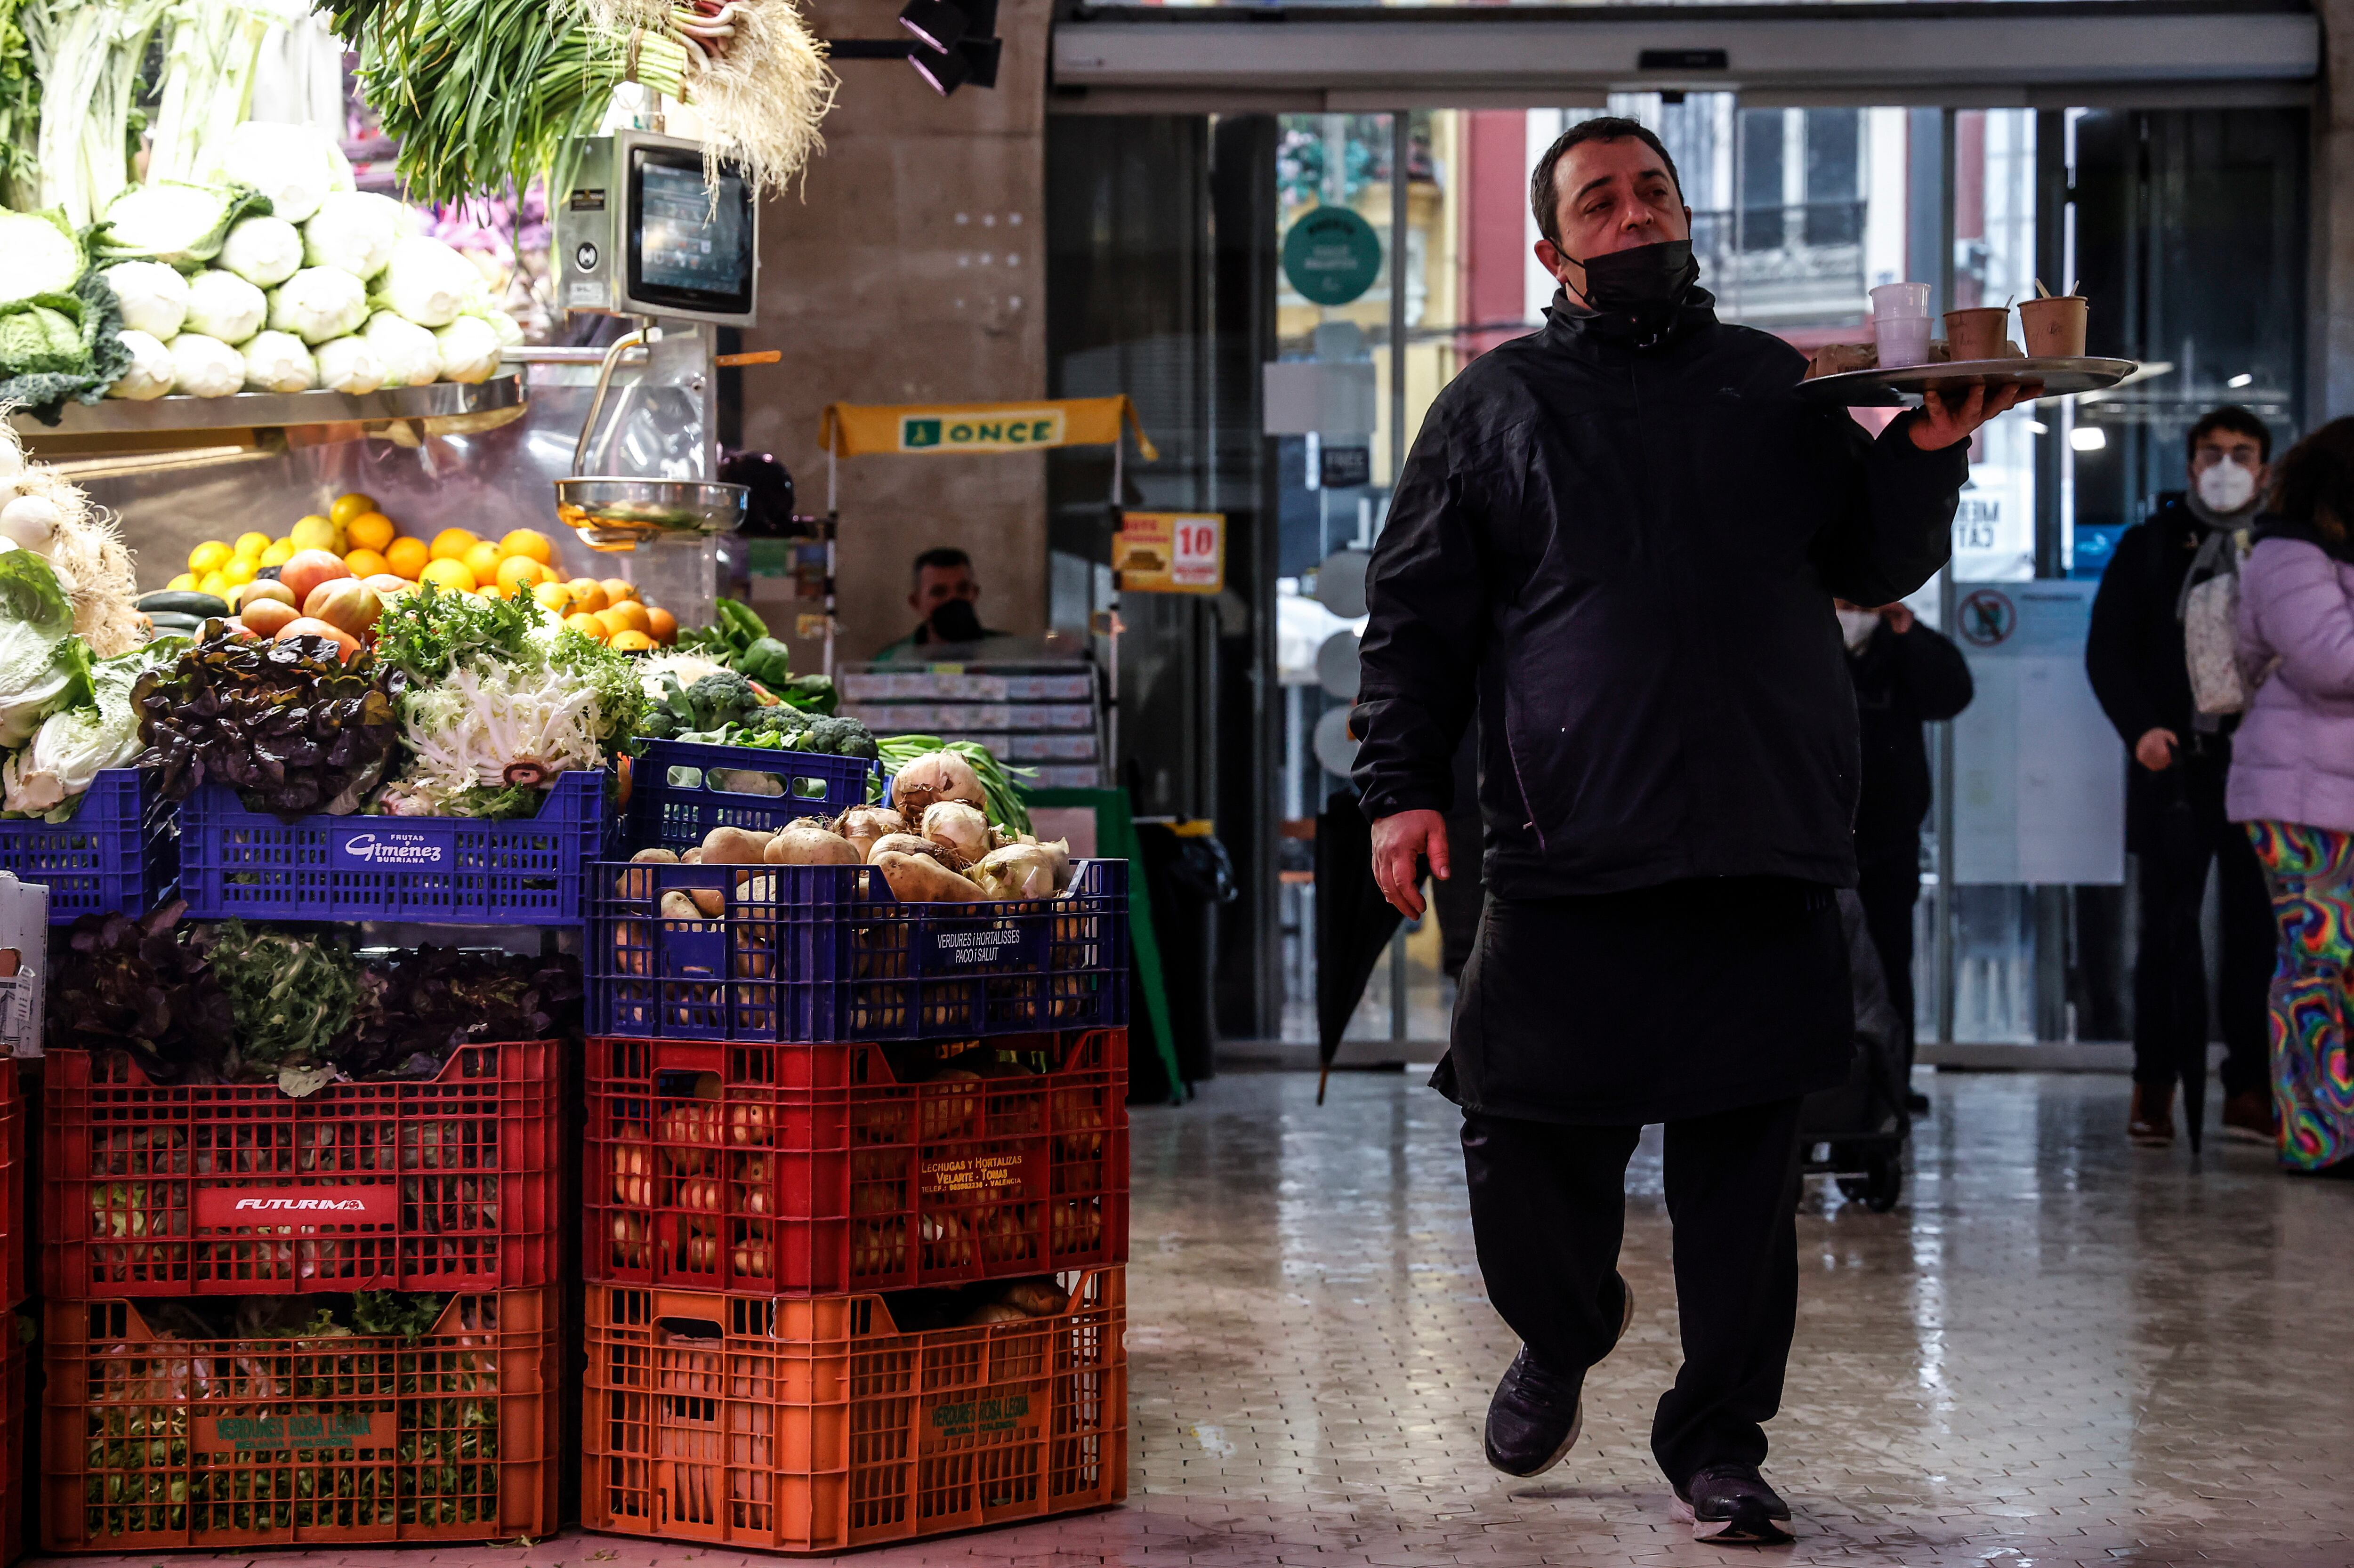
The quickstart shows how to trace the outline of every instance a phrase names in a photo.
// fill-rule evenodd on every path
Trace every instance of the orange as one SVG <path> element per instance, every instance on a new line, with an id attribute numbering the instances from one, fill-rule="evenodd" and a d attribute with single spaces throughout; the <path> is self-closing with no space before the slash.
<path id="1" fill-rule="evenodd" d="M 476 590 L 477 581 L 462 561 L 444 557 L 430 561 L 422 570 L 420 580 L 435 584 L 448 589 L 469 592 Z"/>
<path id="2" fill-rule="evenodd" d="M 563 624 L 568 629 L 578 631 L 600 642 L 606 641 L 610 636 L 609 630 L 594 613 L 577 612 L 566 617 Z"/>
<path id="3" fill-rule="evenodd" d="M 366 578 L 389 570 L 387 558 L 373 548 L 355 548 L 344 557 L 345 563 L 355 577 Z"/>
<path id="4" fill-rule="evenodd" d="M 623 630 L 651 633 L 651 620 L 649 613 L 643 605 L 633 599 L 617 602 L 599 613 L 601 618 L 608 618 L 616 631 Z"/>
<path id="5" fill-rule="evenodd" d="M 498 542 L 503 555 L 525 556 L 544 566 L 552 563 L 554 551 L 552 541 L 544 534 L 533 529 L 524 528 L 510 531 Z"/>
<path id="6" fill-rule="evenodd" d="M 503 591 L 514 589 L 519 587 L 533 587 L 553 576 L 547 567 L 527 556 L 517 555 L 509 555 L 502 559 L 495 567 L 494 579 Z"/>
<path id="7" fill-rule="evenodd" d="M 665 646 L 674 643 L 678 634 L 678 627 L 674 615 L 658 606 L 648 609 L 650 624 L 648 630 L 651 636 L 659 643 Z"/>
<path id="8" fill-rule="evenodd" d="M 388 546 L 381 547 L 389 571 L 411 581 L 416 581 L 430 556 L 429 547 L 425 541 L 412 537 L 403 536 L 393 539 Z"/>
<path id="9" fill-rule="evenodd" d="M 468 551 L 482 541 L 472 531 L 451 526 L 441 531 L 433 539 L 429 553 L 432 559 L 453 559 L 462 561 Z"/>
<path id="10" fill-rule="evenodd" d="M 569 610 L 570 596 L 567 588 L 561 582 L 551 579 L 542 581 L 535 585 L 532 591 L 535 600 L 544 609 L 562 615 Z"/>
<path id="11" fill-rule="evenodd" d="M 596 579 L 580 577 L 572 579 L 565 585 L 577 609 L 592 613 L 606 608 L 609 600 L 602 587 Z"/>
<path id="12" fill-rule="evenodd" d="M 348 493 L 335 499 L 329 508 L 326 514 L 332 523 L 340 526 L 347 526 L 360 515 L 378 513 L 377 503 L 371 496 L 359 493 Z M 381 548 L 381 546 L 371 545 L 367 547 Z"/>
<path id="13" fill-rule="evenodd" d="M 635 585 L 625 579 L 613 578 L 601 580 L 600 587 L 604 589 L 609 605 L 617 604 L 625 600 L 635 601 L 640 599 L 639 591 Z"/>
<path id="14" fill-rule="evenodd" d="M 345 524 L 346 537 L 352 546 L 381 552 L 393 541 L 397 532 L 393 521 L 380 512 L 368 511 L 353 517 Z"/>
<path id="15" fill-rule="evenodd" d="M 616 610 L 609 609 L 594 612 L 595 618 L 605 630 L 608 641 L 614 634 L 633 630 Z"/>
<path id="16" fill-rule="evenodd" d="M 634 630 L 625 630 L 613 634 L 609 645 L 616 651 L 626 652 L 642 652 L 652 651 L 657 645 L 652 638 L 644 632 Z"/>

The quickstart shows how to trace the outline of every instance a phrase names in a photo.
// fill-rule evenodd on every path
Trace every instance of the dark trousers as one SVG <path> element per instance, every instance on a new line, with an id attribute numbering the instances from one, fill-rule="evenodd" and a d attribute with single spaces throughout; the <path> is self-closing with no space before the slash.
<path id="1" fill-rule="evenodd" d="M 1797 1279 L 1794 1218 L 1798 1187 L 1798 1099 L 1787 1099 L 1665 1124 L 1665 1177 L 1684 1361 L 1654 1415 L 1652 1450 L 1665 1475 L 1679 1488 L 1706 1464 L 1763 1462 L 1768 1446 L 1761 1425 L 1776 1413 L 1794 1331 Z M 1539 1361 L 1564 1376 L 1575 1376 L 1608 1353 L 1620 1326 L 1622 1304 L 1615 1272 L 1623 1234 L 1625 1170 L 1642 1128 L 1536 1123 L 1466 1112 L 1462 1136 L 1476 1246 L 1491 1302 Z"/>
<path id="2" fill-rule="evenodd" d="M 1920 895 L 1917 844 L 1906 857 L 1863 863 L 1857 891 L 1864 908 L 1866 927 L 1882 967 L 1888 994 L 1903 1031 L 1905 1065 L 1909 1073 L 1914 1052 L 1915 992 L 1914 984 L 1914 913 Z"/>
<path id="3" fill-rule="evenodd" d="M 2264 874 L 2243 829 L 2224 819 L 2221 800 L 2194 789 L 2190 830 L 2147 833 L 2137 853 L 2139 932 L 2135 970 L 2134 1077 L 2139 1084 L 2162 1085 L 2176 1081 L 2182 1063 L 2202 1058 L 2208 1038 L 2209 991 L 2199 916 L 2211 863 L 2217 874 L 2221 947 L 2216 1009 L 2228 1054 L 2220 1074 L 2226 1095 L 2262 1090 L 2269 1084 L 2268 992 L 2276 956 L 2276 932 Z"/>

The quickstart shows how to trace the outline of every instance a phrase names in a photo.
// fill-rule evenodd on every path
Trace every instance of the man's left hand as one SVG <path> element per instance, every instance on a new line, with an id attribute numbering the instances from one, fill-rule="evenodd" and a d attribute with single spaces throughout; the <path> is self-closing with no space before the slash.
<path id="1" fill-rule="evenodd" d="M 1922 450 L 1938 450 L 1966 440 L 1982 425 L 2023 400 L 2031 400 L 2042 395 L 2041 383 L 2007 385 L 1989 392 L 1984 385 L 1974 386 L 1958 404 L 1933 388 L 1924 390 L 1924 407 L 1910 426 L 1911 440 Z"/>

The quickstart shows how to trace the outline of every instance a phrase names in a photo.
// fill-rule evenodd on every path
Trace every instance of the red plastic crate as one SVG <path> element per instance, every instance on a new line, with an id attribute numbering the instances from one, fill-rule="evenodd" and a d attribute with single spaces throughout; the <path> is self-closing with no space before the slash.
<path id="1" fill-rule="evenodd" d="M 790 1552 L 826 1552 L 1117 1503 L 1126 1496 L 1124 1271 L 1114 1266 L 1075 1277 L 1070 1307 L 1059 1316 L 999 1326 L 898 1332 L 886 1301 L 869 1295 L 801 1300 L 592 1286 L 588 1296 L 582 1525 L 595 1531 Z"/>
<path id="2" fill-rule="evenodd" d="M 15 1561 L 24 1552 L 24 1480 L 27 1467 L 27 1386 L 36 1323 L 32 1317 L 0 1313 L 0 1331 L 7 1337 L 4 1354 L 0 1354 L 0 1380 L 5 1380 L 5 1432 L 0 1432 L 0 1564 Z"/>
<path id="3" fill-rule="evenodd" d="M 589 1044 L 584 1271 L 589 1280 L 719 1291 L 825 1295 L 1037 1275 L 1126 1260 L 1129 1182 L 1125 1030 L 1088 1030 L 965 1042 L 1045 1070 L 954 1082 L 897 1082 L 884 1047 L 595 1038 Z"/>
<path id="4" fill-rule="evenodd" d="M 555 1282 L 560 1102 L 556 1041 L 468 1044 L 454 1051 L 436 1079 L 343 1083 L 298 1100 L 268 1085 L 154 1086 L 125 1055 L 60 1050 L 46 1058 L 42 1231 L 44 1293 L 57 1298 L 280 1294 L 378 1289 L 460 1291 L 532 1287 Z"/>
<path id="5" fill-rule="evenodd" d="M 25 1255 L 29 1218 L 24 1183 L 27 1128 L 16 1060 L 0 1055 L 0 1312 L 22 1304 L 29 1294 L 27 1264 Z M 5 1474 L 0 1474 L 0 1484 L 5 1483 Z"/>
<path id="6" fill-rule="evenodd" d="M 41 1543 L 47 1552 L 239 1549 L 253 1546 L 502 1540 L 548 1535 L 557 1528 L 560 1287 L 453 1296 L 426 1336 L 175 1340 L 153 1333 L 134 1301 L 50 1301 L 47 1307 Z"/>

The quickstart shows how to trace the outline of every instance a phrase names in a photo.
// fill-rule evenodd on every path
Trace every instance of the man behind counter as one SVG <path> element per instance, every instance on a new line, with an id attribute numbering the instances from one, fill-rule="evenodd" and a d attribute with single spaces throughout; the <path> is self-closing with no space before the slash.
<path id="1" fill-rule="evenodd" d="M 924 619 L 909 635 L 884 648 L 875 656 L 877 661 L 922 658 L 924 650 L 940 643 L 967 644 L 1004 634 L 983 626 L 974 607 L 981 592 L 966 550 L 940 546 L 922 552 L 914 560 L 908 605 Z"/>

